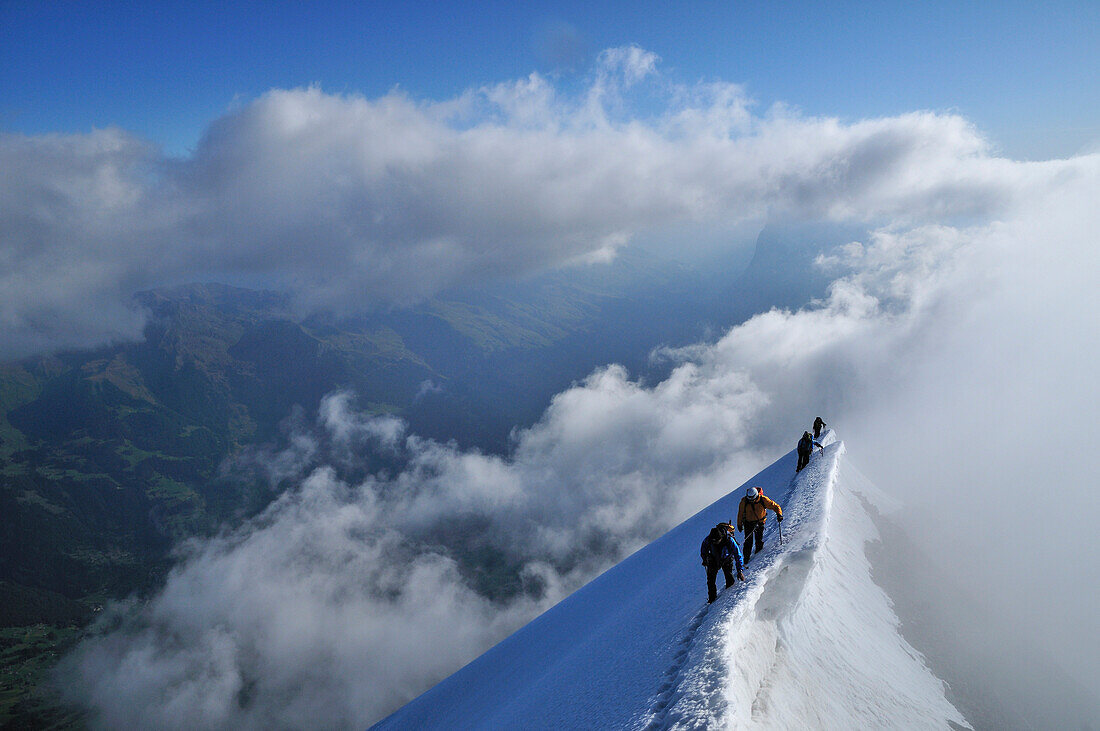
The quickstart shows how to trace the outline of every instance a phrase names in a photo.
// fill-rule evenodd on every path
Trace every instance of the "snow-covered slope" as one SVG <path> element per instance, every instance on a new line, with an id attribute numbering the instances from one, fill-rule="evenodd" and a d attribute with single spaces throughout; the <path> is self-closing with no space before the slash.
<path id="1" fill-rule="evenodd" d="M 861 500 L 881 501 L 876 489 L 843 459 L 844 447 L 829 431 L 808 467 L 795 477 L 793 451 L 732 492 L 611 569 L 447 679 L 376 725 L 377 729 L 470 728 L 942 728 L 966 722 L 945 696 L 943 683 L 929 671 L 920 655 L 900 636 L 888 596 L 873 583 L 863 546 L 877 534 Z M 774 519 L 769 517 L 764 552 L 747 564 L 745 581 L 723 592 L 714 604 L 707 605 L 704 572 L 698 561 L 699 544 L 713 525 L 735 517 L 739 499 L 748 485 L 757 485 L 784 507 L 783 545 Z"/>

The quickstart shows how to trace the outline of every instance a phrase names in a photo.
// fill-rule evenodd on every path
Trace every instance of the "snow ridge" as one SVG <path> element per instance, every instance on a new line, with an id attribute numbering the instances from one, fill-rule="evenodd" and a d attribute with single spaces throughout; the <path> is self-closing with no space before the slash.
<path id="1" fill-rule="evenodd" d="M 862 501 L 880 504 L 882 494 L 842 457 L 846 450 L 830 429 L 808 467 L 795 476 L 793 451 L 741 486 L 608 571 L 438 685 L 379 723 L 375 728 L 630 728 L 634 729 L 923 728 L 969 727 L 917 652 L 901 637 L 889 597 L 873 581 L 863 544 L 879 537 Z M 752 556 L 745 578 L 707 605 L 698 544 L 713 525 L 734 516 L 745 487 L 755 484 L 784 507 L 783 544 L 776 521 L 769 516 L 763 553 Z"/>
<path id="2" fill-rule="evenodd" d="M 739 676 L 738 657 L 753 657 L 757 664 L 774 655 L 768 651 L 778 642 L 774 630 L 781 614 L 788 611 L 797 602 L 827 522 L 833 487 L 836 481 L 838 458 L 844 449 L 830 430 L 821 440 L 822 445 L 831 445 L 829 458 L 821 454 L 787 483 L 784 498 L 784 542 L 780 550 L 769 550 L 779 543 L 779 527 L 773 516 L 769 518 L 765 532 L 765 551 L 752 557 L 746 569 L 746 582 L 736 584 L 731 593 L 727 590 L 716 604 L 706 631 L 691 634 L 688 655 L 677 674 L 675 686 L 643 718 L 643 726 L 650 729 L 675 728 L 726 727 L 738 716 L 737 709 L 755 708 L 767 675 L 758 678 L 758 673 Z M 746 631 L 757 617 L 763 617 L 772 631 Z M 779 491 L 765 487 L 765 494 L 776 496 Z"/>

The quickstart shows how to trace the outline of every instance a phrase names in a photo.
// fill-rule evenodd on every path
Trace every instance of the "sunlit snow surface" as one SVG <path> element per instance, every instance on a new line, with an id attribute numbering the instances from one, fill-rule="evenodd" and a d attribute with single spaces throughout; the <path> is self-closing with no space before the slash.
<path id="1" fill-rule="evenodd" d="M 900 636 L 888 596 L 872 581 L 863 546 L 878 535 L 861 501 L 882 505 L 883 496 L 843 458 L 844 446 L 829 431 L 806 469 L 795 477 L 792 452 L 710 506 L 611 569 L 441 683 L 378 724 L 377 729 L 554 728 L 944 728 L 967 723 L 945 697 L 944 684 L 929 671 L 920 655 Z M 783 545 L 774 518 L 769 516 L 764 552 L 746 566 L 746 581 L 724 591 L 713 605 L 706 605 L 705 576 L 698 557 L 699 544 L 713 525 L 736 517 L 737 504 L 748 485 L 757 485 L 784 507 Z"/>

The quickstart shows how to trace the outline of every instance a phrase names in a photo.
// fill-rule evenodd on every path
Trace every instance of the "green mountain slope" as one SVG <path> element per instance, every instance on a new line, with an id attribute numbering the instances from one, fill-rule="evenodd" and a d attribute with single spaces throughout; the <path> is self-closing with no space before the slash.
<path id="1" fill-rule="evenodd" d="M 418 306 L 352 318 L 296 316 L 285 296 L 210 284 L 168 288 L 137 295 L 151 315 L 143 341 L 0 364 L 0 520 L 3 524 L 0 581 L 89 603 L 149 587 L 166 569 L 172 544 L 260 510 L 273 496 L 268 486 L 225 475 L 222 464 L 248 445 L 277 440 L 282 422 L 296 410 L 311 416 L 324 395 L 338 389 L 351 389 L 362 407 L 403 416 L 417 433 L 496 451 L 506 449 L 511 428 L 537 418 L 551 395 L 599 364 L 614 360 L 641 366 L 650 348 L 675 336 L 693 338 L 706 322 L 696 276 L 687 269 L 635 256 L 610 266 L 547 275 L 477 293 L 450 293 Z"/>

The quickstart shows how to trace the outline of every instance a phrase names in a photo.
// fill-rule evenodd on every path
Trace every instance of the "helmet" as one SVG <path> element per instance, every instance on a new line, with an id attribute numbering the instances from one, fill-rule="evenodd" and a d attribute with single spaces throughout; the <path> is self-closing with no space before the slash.
<path id="1" fill-rule="evenodd" d="M 760 493 L 759 488 L 755 487 L 749 487 L 746 492 L 746 497 L 750 500 L 755 500 L 759 497 Z"/>

